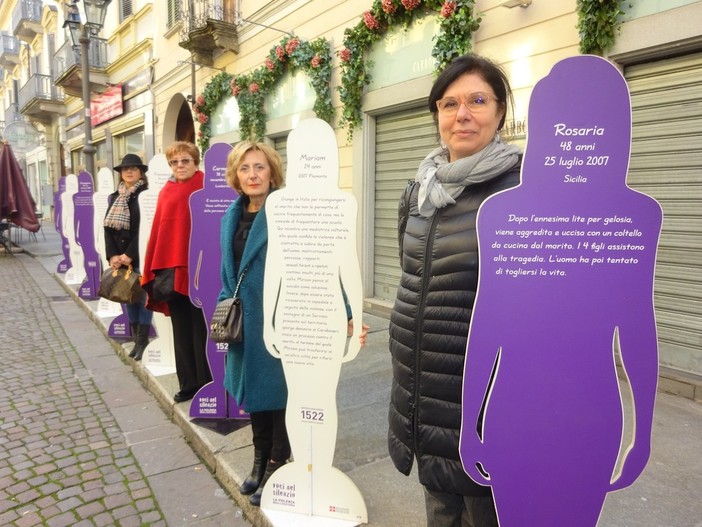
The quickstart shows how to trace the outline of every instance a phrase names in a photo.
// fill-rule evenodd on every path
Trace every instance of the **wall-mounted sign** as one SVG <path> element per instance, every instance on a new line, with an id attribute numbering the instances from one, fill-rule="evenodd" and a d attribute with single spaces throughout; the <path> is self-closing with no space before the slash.
<path id="1" fill-rule="evenodd" d="M 121 84 L 109 86 L 101 95 L 92 100 L 90 104 L 91 118 L 91 125 L 95 126 L 115 117 L 123 114 L 124 110 Z"/>
<path id="2" fill-rule="evenodd" d="M 39 144 L 39 133 L 31 123 L 24 121 L 14 121 L 6 125 L 3 133 L 4 139 L 8 141 L 12 147 L 14 153 L 21 155 L 34 148 Z"/>

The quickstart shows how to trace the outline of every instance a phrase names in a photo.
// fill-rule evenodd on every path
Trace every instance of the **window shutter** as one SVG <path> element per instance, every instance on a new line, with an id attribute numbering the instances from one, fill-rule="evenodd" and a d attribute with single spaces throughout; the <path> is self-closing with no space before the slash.
<path id="1" fill-rule="evenodd" d="M 180 0 L 168 0 L 167 5 L 167 27 L 169 28 L 176 24 L 181 18 L 181 11 Z"/>
<path id="2" fill-rule="evenodd" d="M 132 0 L 121 0 L 120 9 L 120 22 L 124 21 L 127 18 L 133 14 Z"/>

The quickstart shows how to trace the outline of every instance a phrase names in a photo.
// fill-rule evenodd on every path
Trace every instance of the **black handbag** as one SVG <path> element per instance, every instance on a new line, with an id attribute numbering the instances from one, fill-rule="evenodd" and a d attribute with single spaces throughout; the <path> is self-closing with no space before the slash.
<path id="1" fill-rule="evenodd" d="M 243 335 L 243 307 L 240 299 L 236 298 L 229 298 L 218 303 L 215 309 L 210 326 L 210 340 L 214 342 L 223 343 L 238 343 L 242 341 Z"/>
<path id="2" fill-rule="evenodd" d="M 153 271 L 155 276 L 154 280 L 146 284 L 144 288 L 149 295 L 151 301 L 157 303 L 164 302 L 168 302 L 175 297 L 175 268 L 167 268 L 163 269 L 158 269 Z"/>
<path id="3" fill-rule="evenodd" d="M 140 285 L 140 275 L 134 271 L 130 264 L 127 268 L 123 267 L 116 269 L 109 268 L 103 272 L 100 283 L 98 294 L 101 297 L 116 302 L 127 304 L 139 303 L 143 298 L 144 292 Z"/>
<path id="4" fill-rule="evenodd" d="M 234 293 L 233 298 L 225 299 L 217 304 L 211 319 L 209 337 L 211 341 L 221 343 L 240 343 L 243 338 L 243 306 L 241 300 L 237 296 L 240 284 L 246 272 L 245 268 L 237 283 Z"/>

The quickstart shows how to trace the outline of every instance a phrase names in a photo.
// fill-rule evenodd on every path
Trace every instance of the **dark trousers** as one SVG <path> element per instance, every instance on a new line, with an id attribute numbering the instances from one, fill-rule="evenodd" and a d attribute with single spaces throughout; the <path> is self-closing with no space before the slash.
<path id="1" fill-rule="evenodd" d="M 254 412 L 250 413 L 250 417 L 253 435 L 253 440 L 254 448 L 268 454 L 268 458 L 278 462 L 283 462 L 287 461 L 291 454 L 291 448 L 285 423 L 285 410 L 275 410 L 271 411 Z"/>
<path id="2" fill-rule="evenodd" d="M 474 497 L 442 492 L 431 491 L 424 487 L 427 518 L 427 526 L 432 527 L 498 527 L 497 517 L 492 496 L 482 497 Z"/>
<path id="3" fill-rule="evenodd" d="M 176 369 L 181 392 L 188 394 L 194 393 L 201 387 L 212 380 L 211 374 L 206 355 L 206 349 L 207 329 L 202 310 L 194 306 L 188 297 L 177 293 L 175 298 L 168 303 L 173 331 Z"/>

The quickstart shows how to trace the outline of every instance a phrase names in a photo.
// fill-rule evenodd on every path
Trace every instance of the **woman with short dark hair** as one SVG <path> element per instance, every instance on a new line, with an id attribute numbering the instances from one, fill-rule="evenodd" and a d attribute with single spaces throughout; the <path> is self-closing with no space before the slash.
<path id="1" fill-rule="evenodd" d="M 470 54 L 455 59 L 439 75 L 429 95 L 429 110 L 434 116 L 441 142 L 421 163 L 414 182 L 407 187 L 399 206 L 399 242 L 402 273 L 389 327 L 393 372 L 389 420 L 389 451 L 398 470 L 408 475 L 416 458 L 420 483 L 424 486 L 428 524 L 433 527 L 498 526 L 490 489 L 474 483 L 463 470 L 459 455 L 463 372 L 469 324 L 478 281 L 478 262 L 476 220 L 478 208 L 490 195 L 518 184 L 522 151 L 501 141 L 500 132 L 504 124 L 511 91 L 505 74 L 493 63 L 485 58 Z"/>

